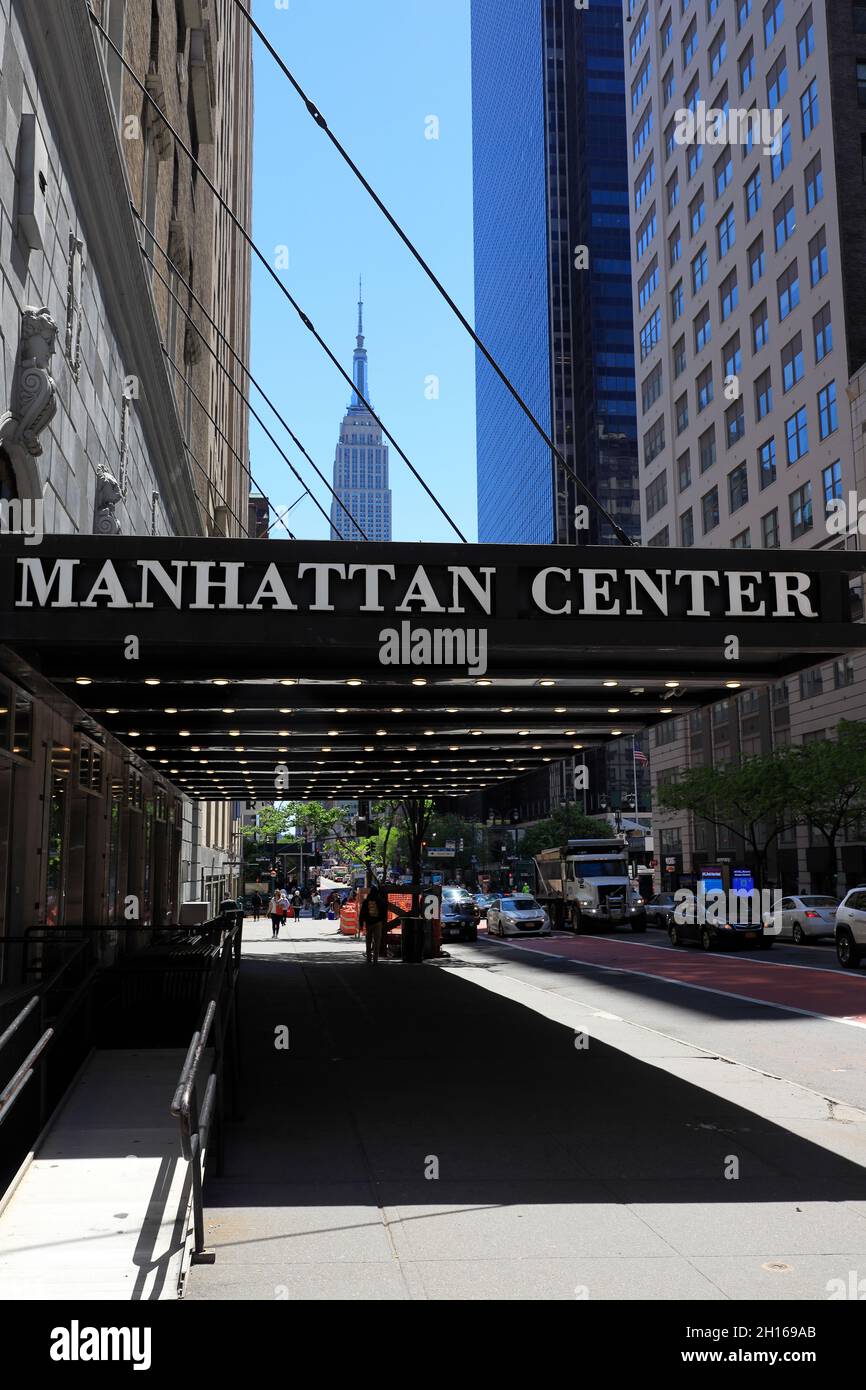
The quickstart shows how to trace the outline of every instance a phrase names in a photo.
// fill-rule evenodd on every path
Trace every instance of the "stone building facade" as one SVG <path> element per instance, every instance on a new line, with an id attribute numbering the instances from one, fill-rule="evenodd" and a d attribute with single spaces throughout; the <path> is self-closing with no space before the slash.
<path id="1" fill-rule="evenodd" d="M 145 535 L 247 535 L 249 485 L 246 405 L 231 383 L 244 377 L 225 343 L 245 362 L 249 351 L 250 262 L 247 247 L 94 23 L 97 19 L 245 226 L 251 224 L 252 64 L 248 25 L 229 0 L 0 0 L 0 502 L 3 527 L 16 502 L 43 532 Z M 213 906 L 235 886 L 234 810 L 232 803 L 195 803 L 103 731 L 86 734 L 80 710 L 60 704 L 0 648 L 0 931 L 37 922 L 116 921 L 129 894 L 138 899 L 144 920 L 170 920 L 183 898 L 209 897 Z M 54 846 L 44 859 L 33 849 Z"/>

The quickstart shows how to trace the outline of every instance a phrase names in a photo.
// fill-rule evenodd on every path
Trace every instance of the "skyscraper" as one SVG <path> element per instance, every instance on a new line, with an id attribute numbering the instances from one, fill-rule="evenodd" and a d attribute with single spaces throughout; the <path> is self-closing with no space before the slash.
<path id="1" fill-rule="evenodd" d="M 362 540 L 361 530 L 370 541 L 391 541 L 391 494 L 388 481 L 388 447 L 383 441 L 382 431 L 362 401 L 369 401 L 368 364 L 363 327 L 363 302 L 359 281 L 358 328 L 353 363 L 354 393 L 341 425 L 334 466 L 334 491 L 357 524 L 353 523 L 335 499 L 331 506 L 331 539 Z"/>
<path id="2" fill-rule="evenodd" d="M 639 535 L 639 516 L 628 205 L 629 197 L 621 0 L 594 0 L 587 10 L 576 10 L 572 0 L 472 0 L 472 24 L 475 265 L 475 321 L 479 333 L 573 469 L 631 536 Z M 481 541 L 588 543 L 613 541 L 612 529 L 591 510 L 588 527 L 575 532 L 575 487 L 487 364 L 480 356 L 477 365 L 478 527 Z"/>
<path id="3" fill-rule="evenodd" d="M 830 549 L 847 543 L 826 524 L 833 507 L 859 485 L 854 449 L 859 443 L 866 350 L 866 114 L 866 3 L 827 5 L 816 0 L 705 0 L 668 4 L 633 0 L 625 31 L 636 345 L 644 537 L 650 546 Z M 658 786 L 690 766 L 727 764 L 786 744 L 830 737 L 839 719 L 866 715 L 866 663 L 859 654 L 660 725 L 653 731 L 653 768 Z M 770 868 L 785 890 L 838 891 L 864 880 L 866 828 L 852 819 L 846 828 L 840 870 L 828 849 L 790 826 L 781 836 Z M 732 853 L 749 862 L 748 848 L 734 835 L 682 811 L 659 814 L 658 859 L 687 874 Z M 761 128 L 761 114 L 772 117 L 770 141 Z M 852 440 L 852 405 L 859 430 Z"/>

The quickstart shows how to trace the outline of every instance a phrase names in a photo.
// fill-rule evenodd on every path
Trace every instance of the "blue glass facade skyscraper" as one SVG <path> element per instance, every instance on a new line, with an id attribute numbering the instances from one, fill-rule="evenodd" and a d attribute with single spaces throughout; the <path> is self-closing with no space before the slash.
<path id="1" fill-rule="evenodd" d="M 355 386 L 350 404 L 342 423 L 335 457 L 333 489 L 358 525 L 354 524 L 335 499 L 331 505 L 331 539 L 391 541 L 391 492 L 389 486 L 389 451 L 380 428 L 361 400 L 369 400 L 368 361 L 363 328 L 363 303 L 359 289 L 358 328 L 353 360 L 353 379 Z"/>
<path id="2" fill-rule="evenodd" d="M 577 10 L 572 0 L 472 0 L 473 134 L 475 243 L 476 329 L 578 475 L 631 536 L 640 536 L 629 230 L 629 188 L 621 0 L 593 0 L 587 10 Z M 481 357 L 477 363 L 478 538 L 487 541 L 594 543 L 614 541 L 613 531 L 590 508 L 588 528 L 575 531 L 576 487 Z"/>

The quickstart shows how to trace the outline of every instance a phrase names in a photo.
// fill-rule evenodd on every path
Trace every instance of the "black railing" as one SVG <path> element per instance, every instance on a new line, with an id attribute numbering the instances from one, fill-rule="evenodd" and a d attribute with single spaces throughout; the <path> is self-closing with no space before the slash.
<path id="1" fill-rule="evenodd" d="M 204 1239 L 203 1184 L 208 1155 L 214 1151 L 217 1175 L 222 1171 L 226 1095 L 225 1076 L 227 1071 L 230 1078 L 230 1109 L 236 1115 L 239 1086 L 239 1048 L 237 1006 L 237 990 L 242 942 L 243 913 L 227 913 L 221 922 L 219 952 L 209 976 L 206 1002 L 200 1025 L 192 1036 L 171 1107 L 171 1114 L 179 1120 L 183 1156 L 190 1168 L 194 1232 L 193 1263 L 213 1263 L 216 1254 L 206 1249 Z M 199 1099 L 203 1067 L 210 1046 L 212 1050 L 212 1061 L 204 1085 L 204 1095 Z"/>

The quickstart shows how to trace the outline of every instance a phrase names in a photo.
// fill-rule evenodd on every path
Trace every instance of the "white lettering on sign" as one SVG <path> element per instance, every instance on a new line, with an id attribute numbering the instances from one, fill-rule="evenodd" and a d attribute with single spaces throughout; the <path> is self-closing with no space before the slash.
<path id="1" fill-rule="evenodd" d="M 818 576 L 802 571 L 753 571 L 705 569 L 559 567 L 551 564 L 528 572 L 518 565 L 509 575 L 507 612 L 496 611 L 496 566 L 418 565 L 402 573 L 391 563 L 304 562 L 291 564 L 189 559 L 49 558 L 28 555 L 16 557 L 19 577 L 14 607 L 52 609 L 91 608 L 105 610 L 171 608 L 178 611 L 267 611 L 352 614 L 475 615 L 479 618 L 531 619 L 536 615 L 562 619 L 587 618 L 680 618 L 818 620 Z"/>

